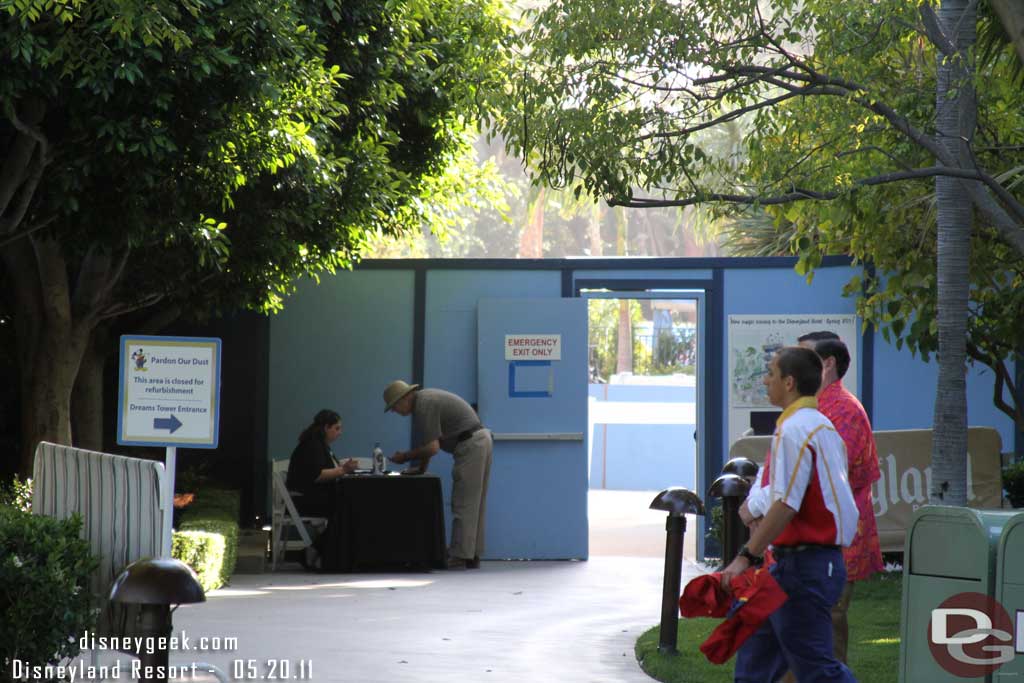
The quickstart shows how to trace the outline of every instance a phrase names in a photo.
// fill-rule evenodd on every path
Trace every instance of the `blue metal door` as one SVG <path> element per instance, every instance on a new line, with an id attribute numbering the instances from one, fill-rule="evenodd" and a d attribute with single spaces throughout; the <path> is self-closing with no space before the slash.
<path id="1" fill-rule="evenodd" d="M 584 299 L 481 299 L 478 304 L 478 409 L 483 422 L 496 436 L 488 504 L 486 558 L 563 559 L 588 557 L 586 430 L 587 420 L 587 308 Z"/>

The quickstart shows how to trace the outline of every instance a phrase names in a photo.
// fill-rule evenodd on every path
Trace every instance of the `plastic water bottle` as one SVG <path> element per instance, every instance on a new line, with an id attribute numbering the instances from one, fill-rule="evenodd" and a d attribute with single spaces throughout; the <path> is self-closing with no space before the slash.
<path id="1" fill-rule="evenodd" d="M 386 459 L 380 446 L 380 442 L 375 442 L 372 454 L 373 472 L 376 474 L 385 474 L 387 471 Z"/>

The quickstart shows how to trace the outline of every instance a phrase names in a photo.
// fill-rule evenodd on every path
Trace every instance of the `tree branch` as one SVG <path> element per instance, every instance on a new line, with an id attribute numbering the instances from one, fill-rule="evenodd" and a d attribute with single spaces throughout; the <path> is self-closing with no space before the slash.
<path id="1" fill-rule="evenodd" d="M 7 115 L 17 131 L 35 141 L 39 148 L 32 157 L 31 167 L 28 176 L 20 186 L 21 190 L 18 201 L 10 217 L 0 220 L 0 234 L 9 234 L 17 229 L 27 212 L 36 189 L 40 183 L 44 169 L 49 164 L 48 151 L 48 143 L 45 137 L 31 125 L 22 122 L 12 106 L 7 110 Z M 42 104 L 33 98 L 27 104 L 29 116 L 28 121 L 41 120 L 45 110 Z M 0 216 L 5 215 L 10 199 L 0 207 Z"/>
<path id="2" fill-rule="evenodd" d="M 917 129 L 905 118 L 889 106 L 864 95 L 868 90 L 856 83 L 819 75 L 806 75 L 789 72 L 782 72 L 786 79 L 820 83 L 823 87 L 813 88 L 802 88 L 780 79 L 778 69 L 745 66 L 735 68 L 736 74 L 746 76 L 761 74 L 763 80 L 785 89 L 805 95 L 829 95 L 849 98 L 861 106 L 881 116 L 898 131 L 910 140 L 930 153 L 942 164 L 951 170 L 967 171 L 960 168 L 958 161 L 939 141 Z M 935 174 L 979 180 L 1002 202 L 1003 207 L 996 203 L 990 195 L 974 184 L 968 184 L 966 190 L 977 207 L 987 215 L 1005 239 L 1024 256 L 1024 206 L 995 178 L 977 168 L 965 175 L 954 172 Z"/>
<path id="3" fill-rule="evenodd" d="M 624 206 L 633 208 L 682 207 L 706 202 L 720 202 L 766 206 L 806 200 L 833 200 L 845 195 L 859 187 L 872 186 L 907 180 L 944 176 L 978 180 L 978 174 L 974 171 L 936 166 L 905 171 L 900 171 L 861 179 L 853 182 L 851 188 L 824 192 L 801 188 L 783 194 L 766 197 L 758 195 L 747 195 L 716 193 L 703 193 L 681 199 L 667 200 L 632 198 L 622 200 L 615 198 L 606 198 L 607 203 L 612 206 Z"/>
<path id="4" fill-rule="evenodd" d="M 57 216 L 51 216 L 45 220 L 19 233 L 10 236 L 0 241 L 0 249 L 1 249 L 11 243 L 29 236 L 38 231 L 45 228 L 51 224 L 56 220 Z"/>
<path id="5" fill-rule="evenodd" d="M 689 126 L 677 131 L 670 131 L 651 133 L 635 137 L 634 141 L 640 142 L 655 139 L 669 139 L 679 137 L 686 137 L 692 134 L 739 118 L 748 113 L 770 107 L 798 96 L 802 93 L 787 93 L 787 94 L 765 100 L 729 111 L 700 124 Z"/>
<path id="6" fill-rule="evenodd" d="M 102 246 L 92 243 L 88 248 L 79 268 L 72 298 L 72 309 L 76 317 L 84 318 L 93 317 L 97 314 L 110 274 L 111 259 L 109 250 Z"/>
<path id="7" fill-rule="evenodd" d="M 98 321 L 104 321 L 152 306 L 160 302 L 166 296 L 162 293 L 156 293 L 142 298 L 132 303 L 120 303 L 112 304 L 101 311 L 97 315 Z"/>
<path id="8" fill-rule="evenodd" d="M 163 307 L 137 325 L 136 328 L 140 334 L 156 334 L 178 319 L 181 315 L 181 310 L 179 306 L 172 305 Z"/>
<path id="9" fill-rule="evenodd" d="M 1018 430 L 1024 430 L 1024 410 L 1017 399 L 1016 388 L 1003 359 L 997 360 L 985 354 L 974 343 L 967 343 L 966 350 L 969 356 L 993 369 L 995 376 L 993 403 L 998 409 L 1013 420 Z M 1013 399 L 1013 405 L 1008 404 L 1003 398 L 1004 387 L 1009 390 L 1010 395 Z"/>
<path id="10" fill-rule="evenodd" d="M 1024 65 L 1024 6 L 1017 0 L 989 0 L 989 4 L 998 17 L 1012 43 L 1020 62 Z"/>
<path id="11" fill-rule="evenodd" d="M 26 170 L 31 163 L 37 142 L 33 136 L 18 133 L 10 151 L 5 158 L 0 174 L 0 217 L 6 213 L 9 203 L 24 180 L 26 175 Z M 9 103 L 4 107 L 5 116 L 18 128 L 18 118 L 14 110 L 13 104 Z M 29 124 L 21 123 L 22 127 L 35 125 L 38 121 L 33 110 L 28 113 Z"/>
<path id="12" fill-rule="evenodd" d="M 875 145 L 871 145 L 852 150 L 843 151 L 836 154 L 836 158 L 842 158 L 847 156 L 851 156 L 864 153 L 873 152 L 878 153 L 886 157 L 895 164 L 905 170 L 913 170 L 912 166 L 897 157 L 889 151 Z"/>
<path id="13" fill-rule="evenodd" d="M 948 57 L 955 55 L 958 51 L 954 43 L 948 38 L 943 29 L 940 21 L 934 11 L 930 3 L 922 2 L 920 5 L 920 14 L 924 25 L 925 33 L 928 38 L 942 54 Z"/>

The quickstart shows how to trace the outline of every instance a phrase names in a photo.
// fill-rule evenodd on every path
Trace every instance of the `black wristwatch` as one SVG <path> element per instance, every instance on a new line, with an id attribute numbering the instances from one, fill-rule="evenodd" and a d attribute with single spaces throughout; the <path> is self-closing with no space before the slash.
<path id="1" fill-rule="evenodd" d="M 737 556 L 746 558 L 751 566 L 761 566 L 764 561 L 764 557 L 755 555 L 749 550 L 745 543 L 738 551 Z"/>

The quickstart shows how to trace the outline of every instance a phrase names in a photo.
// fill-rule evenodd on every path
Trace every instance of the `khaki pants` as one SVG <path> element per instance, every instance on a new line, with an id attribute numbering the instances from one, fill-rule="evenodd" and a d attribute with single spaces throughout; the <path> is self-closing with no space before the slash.
<path id="1" fill-rule="evenodd" d="M 479 558 L 484 551 L 486 501 L 493 449 L 491 432 L 486 429 L 480 429 L 471 437 L 456 446 L 454 454 L 452 500 L 452 530 L 450 542 L 450 557 L 469 559 Z"/>

